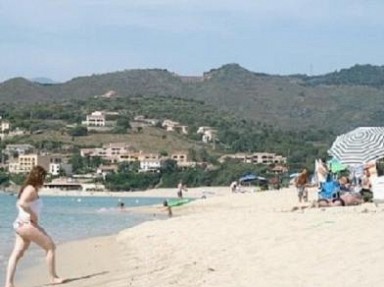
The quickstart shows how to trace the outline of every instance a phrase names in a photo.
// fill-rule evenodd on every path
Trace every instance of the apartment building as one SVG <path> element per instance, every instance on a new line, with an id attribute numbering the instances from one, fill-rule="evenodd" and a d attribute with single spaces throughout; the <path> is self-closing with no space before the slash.
<path id="1" fill-rule="evenodd" d="M 27 173 L 31 171 L 34 166 L 39 165 L 46 169 L 48 172 L 50 169 L 50 156 L 46 155 L 32 154 L 22 154 L 17 158 L 10 162 L 8 168 L 10 173 Z"/>
<path id="2" fill-rule="evenodd" d="M 137 157 L 133 151 L 132 147 L 125 143 L 111 143 L 103 145 L 101 148 L 88 148 L 79 150 L 82 157 L 100 157 L 108 161 L 113 162 L 118 162 L 125 161 L 124 159 L 128 159 L 126 161 L 133 161 Z"/>
<path id="3" fill-rule="evenodd" d="M 156 171 L 161 169 L 163 162 L 163 160 L 159 158 L 160 159 L 144 159 L 140 161 L 140 168 L 139 172 L 143 172 Z"/>
<path id="4" fill-rule="evenodd" d="M 257 153 L 248 154 L 246 153 L 241 153 L 222 155 L 224 156 L 220 157 L 219 162 L 223 162 L 227 159 L 232 159 L 241 161 L 246 163 L 259 164 L 285 164 L 287 160 L 286 157 L 272 153 L 263 152 L 259 152 Z"/>

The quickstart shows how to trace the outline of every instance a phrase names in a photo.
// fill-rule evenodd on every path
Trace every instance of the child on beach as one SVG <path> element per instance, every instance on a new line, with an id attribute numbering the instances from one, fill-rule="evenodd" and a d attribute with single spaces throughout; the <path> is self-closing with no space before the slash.
<path id="1" fill-rule="evenodd" d="M 55 245 L 51 238 L 39 224 L 39 217 L 42 206 L 42 201 L 38 194 L 39 188 L 42 187 L 46 174 L 45 168 L 35 165 L 29 174 L 24 184 L 21 188 L 18 195 L 17 206 L 19 213 L 13 225 L 16 237 L 14 248 L 9 258 L 6 276 L 5 287 L 13 287 L 16 268 L 19 261 L 32 242 L 44 249 L 46 253 L 46 260 L 48 264 L 48 269 L 52 285 L 53 284 L 60 284 L 65 282 L 65 280 L 59 277 L 56 272 L 55 263 Z"/>
<path id="2" fill-rule="evenodd" d="M 231 192 L 233 193 L 237 191 L 238 183 L 237 181 L 233 181 L 230 186 Z"/>
<path id="3" fill-rule="evenodd" d="M 163 202 L 163 206 L 165 207 L 168 212 L 168 216 L 171 217 L 173 216 L 172 210 L 170 205 L 169 204 L 167 200 L 164 200 Z"/>

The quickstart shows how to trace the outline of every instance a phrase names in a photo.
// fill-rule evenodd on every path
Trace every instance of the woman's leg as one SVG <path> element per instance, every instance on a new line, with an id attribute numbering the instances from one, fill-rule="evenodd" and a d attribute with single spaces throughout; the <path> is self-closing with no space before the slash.
<path id="1" fill-rule="evenodd" d="M 8 264 L 6 276 L 5 287 L 13 287 L 15 273 L 18 261 L 22 257 L 24 253 L 28 248 L 30 244 L 30 241 L 28 240 L 23 239 L 21 236 L 16 233 L 16 238 L 14 248 L 8 262 Z"/>
<path id="2" fill-rule="evenodd" d="M 48 269 L 51 280 L 51 283 L 55 284 L 59 284 L 64 282 L 64 280 L 58 276 L 56 272 L 55 259 L 55 250 L 56 246 L 50 236 L 46 233 L 44 229 L 38 226 L 32 225 L 28 225 L 28 227 L 22 228 L 19 233 L 24 237 L 38 245 L 46 251 L 46 260 L 48 265 Z"/>
<path id="3" fill-rule="evenodd" d="M 303 198 L 303 190 L 300 186 L 297 190 L 298 195 L 299 203 L 301 203 Z"/>
<path id="4" fill-rule="evenodd" d="M 303 196 L 304 202 L 308 202 L 308 189 L 306 188 L 304 188 L 303 192 Z"/>

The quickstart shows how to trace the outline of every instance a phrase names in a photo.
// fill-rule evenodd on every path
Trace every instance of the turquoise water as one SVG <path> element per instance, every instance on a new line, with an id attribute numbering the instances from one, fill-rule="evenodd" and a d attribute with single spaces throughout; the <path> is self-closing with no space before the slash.
<path id="1" fill-rule="evenodd" d="M 117 208 L 118 198 L 106 197 L 50 197 L 42 197 L 44 205 L 40 221 L 40 223 L 51 236 L 57 244 L 73 240 L 111 234 L 149 220 L 154 220 L 153 215 L 140 214 L 129 211 L 122 211 Z M 17 198 L 0 192 L 0 286 L 3 282 L 6 262 L 13 246 L 14 236 L 14 232 L 12 228 L 12 224 L 17 215 L 17 211 L 15 205 Z M 163 203 L 161 198 L 123 198 L 122 196 L 121 201 L 123 201 L 126 207 L 145 206 Z M 31 258 L 36 257 L 29 254 L 32 252 L 39 252 L 39 256 L 43 256 L 42 252 L 36 248 L 31 248 L 32 250 L 26 253 L 22 266 L 31 262 Z"/>

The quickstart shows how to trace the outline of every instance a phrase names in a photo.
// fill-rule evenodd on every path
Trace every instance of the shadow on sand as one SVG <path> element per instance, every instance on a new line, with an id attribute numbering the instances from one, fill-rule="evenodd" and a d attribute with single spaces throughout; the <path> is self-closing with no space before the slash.
<path id="1" fill-rule="evenodd" d="M 110 272 L 104 271 L 103 272 L 93 273 L 95 274 L 86 275 L 78 277 L 70 278 L 65 279 L 63 283 L 59 284 L 53 284 L 47 283 L 49 284 L 39 285 L 42 286 L 58 286 L 72 282 L 76 281 L 83 280 L 98 276 L 109 273 Z M 38 287 L 40 286 L 36 286 L 34 287 Z"/>

